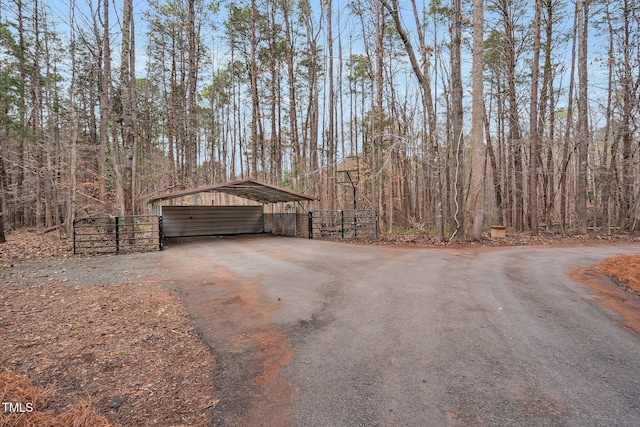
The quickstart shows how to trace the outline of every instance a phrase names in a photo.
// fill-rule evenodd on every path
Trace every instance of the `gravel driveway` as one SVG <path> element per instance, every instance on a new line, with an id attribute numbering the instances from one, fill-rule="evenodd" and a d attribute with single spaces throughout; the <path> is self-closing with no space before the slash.
<path id="1" fill-rule="evenodd" d="M 566 276 L 568 270 L 595 264 L 618 253 L 640 253 L 640 245 L 474 249 L 403 249 L 288 238 L 249 236 L 232 238 L 203 239 L 169 246 L 157 259 L 182 292 L 204 340 L 215 354 L 218 365 L 214 378 L 218 399 L 213 425 L 362 426 L 525 425 L 610 426 L 640 426 L 640 336 L 622 326 L 618 315 L 600 305 L 590 289 Z"/>

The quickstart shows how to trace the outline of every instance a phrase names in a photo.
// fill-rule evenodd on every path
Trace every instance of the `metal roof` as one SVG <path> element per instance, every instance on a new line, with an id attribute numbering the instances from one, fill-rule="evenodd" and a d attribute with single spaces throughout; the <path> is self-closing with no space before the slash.
<path id="1" fill-rule="evenodd" d="M 230 194 L 262 203 L 269 203 L 299 201 L 313 201 L 318 200 L 317 198 L 274 186 L 252 179 L 245 179 L 227 183 L 170 193 L 155 196 L 147 200 L 147 203 L 154 203 L 165 200 L 192 195 L 204 192 L 218 192 Z"/>

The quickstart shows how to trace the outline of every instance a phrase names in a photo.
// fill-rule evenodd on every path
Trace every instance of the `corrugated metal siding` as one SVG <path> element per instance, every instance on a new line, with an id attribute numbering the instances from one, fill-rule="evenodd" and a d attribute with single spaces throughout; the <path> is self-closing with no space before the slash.
<path id="1" fill-rule="evenodd" d="M 264 213 L 265 232 L 285 236 L 294 236 L 306 238 L 308 237 L 308 214 L 304 213 Z"/>
<path id="2" fill-rule="evenodd" d="M 163 206 L 162 210 L 163 220 L 163 229 L 165 237 L 180 237 L 233 234 L 264 233 L 264 225 L 262 213 L 262 206 Z"/>

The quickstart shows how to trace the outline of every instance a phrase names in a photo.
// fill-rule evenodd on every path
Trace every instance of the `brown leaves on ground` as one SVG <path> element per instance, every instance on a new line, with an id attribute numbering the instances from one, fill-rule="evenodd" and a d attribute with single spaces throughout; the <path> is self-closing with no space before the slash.
<path id="1" fill-rule="evenodd" d="M 66 258 L 73 255 L 73 248 L 72 241 L 58 238 L 57 232 L 53 232 L 45 234 L 26 229 L 24 230 L 12 231 L 7 233 L 7 242 L 0 245 L 0 270 L 13 267 L 15 265 L 22 262 L 39 261 Z"/>
<path id="2" fill-rule="evenodd" d="M 35 405 L 31 417 L 40 417 L 36 421 L 18 425 L 94 426 L 109 425 L 100 421 L 102 416 L 113 425 L 134 426 L 208 425 L 215 405 L 213 383 L 214 359 L 199 338 L 180 297 L 164 284 L 151 281 L 118 284 L 74 286 L 49 276 L 34 284 L 18 284 L 11 281 L 17 270 L 9 266 L 24 261 L 35 261 L 36 255 L 21 256 L 16 247 L 28 247 L 29 241 L 44 260 L 54 258 L 58 249 L 47 250 L 48 235 L 17 233 L 9 236 L 9 242 L 0 246 L 2 265 L 0 269 L 0 372 L 7 372 L 0 387 L 14 383 L 31 394 L 14 394 L 5 398 Z M 34 269 L 47 267 L 42 263 L 34 265 Z"/>
<path id="3" fill-rule="evenodd" d="M 541 233 L 537 236 L 522 232 L 508 232 L 505 238 L 491 238 L 486 232 L 480 240 L 461 243 L 454 241 L 439 242 L 430 233 L 416 230 L 411 230 L 401 233 L 380 233 L 378 240 L 360 240 L 364 243 L 399 246 L 452 247 L 489 247 L 547 245 L 571 245 L 594 244 L 631 243 L 640 243 L 640 236 L 626 235 L 602 235 L 598 234 L 580 235 L 570 235 L 564 236 L 553 233 Z"/>
<path id="4" fill-rule="evenodd" d="M 2 365 L 14 371 L 26 374 L 38 386 L 56 390 L 48 397 L 46 409 L 57 414 L 62 413 L 88 395 L 99 412 L 113 422 L 128 426 L 165 425 L 206 425 L 209 419 L 213 392 L 213 358 L 200 341 L 178 296 L 156 286 L 134 284 L 78 287 L 48 282 L 37 286 L 4 286 L 0 302 L 2 313 L 0 320 L 0 344 Z"/>
<path id="5" fill-rule="evenodd" d="M 599 270 L 605 274 L 613 278 L 618 282 L 640 294 L 640 255 L 619 255 L 608 259 L 599 265 Z"/>

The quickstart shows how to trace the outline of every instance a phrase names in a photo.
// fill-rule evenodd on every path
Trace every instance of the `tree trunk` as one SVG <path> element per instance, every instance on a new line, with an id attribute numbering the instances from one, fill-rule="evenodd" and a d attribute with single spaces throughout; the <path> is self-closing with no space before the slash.
<path id="1" fill-rule="evenodd" d="M 33 57 L 31 87 L 31 132 L 35 142 L 33 149 L 33 162 L 32 167 L 35 171 L 34 175 L 35 197 L 35 202 L 34 223 L 38 228 L 44 225 L 43 218 L 43 204 L 42 173 L 44 169 L 42 162 L 42 150 L 43 136 L 41 120 L 42 114 L 42 104 L 40 58 L 40 53 L 41 49 L 39 23 L 40 22 L 39 11 L 39 0 L 34 0 L 33 7 Z"/>
<path id="2" fill-rule="evenodd" d="M 297 119 L 297 101 L 293 38 L 291 22 L 289 15 L 291 7 L 290 0 L 283 0 L 283 10 L 285 26 L 285 38 L 286 40 L 285 53 L 287 64 L 289 99 L 289 115 L 291 144 L 293 153 L 292 168 L 292 172 L 295 179 L 299 179 L 300 174 L 304 171 L 304 167 L 301 161 L 301 152 Z"/>
<path id="3" fill-rule="evenodd" d="M 317 40 L 319 32 L 315 30 L 313 22 L 313 14 L 308 4 L 301 11 L 305 26 L 308 46 L 309 46 L 308 83 L 308 101 L 307 115 L 305 119 L 304 130 L 304 141 L 301 150 L 304 156 L 301 163 L 306 164 L 308 158 L 308 170 L 315 172 L 318 170 L 318 152 L 317 154 L 319 117 L 318 110 L 319 106 L 317 81 L 318 71 L 318 47 Z M 305 187 L 313 193 L 318 193 L 318 181 L 310 178 L 310 173 L 305 173 Z"/>
<path id="4" fill-rule="evenodd" d="M 111 57 L 109 17 L 109 0 L 102 0 L 103 9 L 102 10 L 102 32 L 101 66 L 99 72 L 99 98 L 100 118 L 99 141 L 98 155 L 99 175 L 102 180 L 100 187 L 100 191 L 101 199 L 103 199 L 107 189 L 106 168 L 106 152 L 109 141 L 109 127 L 111 112 L 111 90 L 112 86 L 111 73 Z"/>
<path id="5" fill-rule="evenodd" d="M 385 191 L 385 165 L 383 160 L 384 156 L 385 131 L 383 122 L 384 118 L 384 89 L 383 85 L 384 81 L 383 73 L 384 67 L 384 39 L 386 27 L 384 17 L 382 11 L 382 4 L 374 1 L 375 15 L 375 74 L 374 78 L 375 84 L 375 100 L 372 110 L 373 110 L 371 131 L 372 135 L 372 144 L 373 168 L 376 178 L 374 185 L 377 205 L 380 229 L 384 229 L 386 225 L 388 217 L 385 213 L 384 205 Z"/>
<path id="6" fill-rule="evenodd" d="M 258 156 L 258 137 L 259 105 L 258 83 L 257 42 L 257 31 L 256 27 L 257 15 L 257 6 L 255 0 L 251 0 L 250 36 L 250 62 L 249 67 L 250 89 L 252 103 L 251 112 L 252 110 L 251 125 L 251 167 L 250 176 L 255 179 L 259 175 L 257 174 Z"/>
<path id="7" fill-rule="evenodd" d="M 587 52 L 588 34 L 588 4 L 589 0 L 579 0 L 578 54 L 578 67 L 579 83 L 578 106 L 578 169 L 576 202 L 577 230 L 578 234 L 587 234 L 587 181 L 589 136 L 588 111 Z"/>
<path id="8" fill-rule="evenodd" d="M 484 131 L 484 119 L 483 70 L 484 60 L 483 56 L 484 16 L 484 0 L 474 0 L 473 5 L 473 58 L 472 73 L 473 77 L 472 86 L 472 126 L 470 138 L 471 146 L 471 177 L 467 208 L 467 217 L 466 221 L 468 229 L 466 236 L 470 239 L 476 240 L 481 238 L 484 223 L 485 151 L 483 143 Z"/>
<path id="9" fill-rule="evenodd" d="M 540 28 L 541 0 L 535 0 L 534 38 L 531 89 L 530 112 L 530 150 L 529 181 L 529 202 L 530 232 L 533 237 L 539 235 L 538 218 L 538 151 L 539 147 L 538 122 L 538 76 L 539 72 L 540 40 Z"/>
<path id="10" fill-rule="evenodd" d="M 71 81 L 69 91 L 69 100 L 72 125 L 69 141 L 69 194 L 66 221 L 66 231 L 67 237 L 73 236 L 73 223 L 75 219 L 76 209 L 77 181 L 76 171 L 77 167 L 77 142 L 78 136 L 79 120 L 75 97 L 76 85 L 75 30 L 75 1 L 71 0 L 70 7 L 70 29 L 71 33 L 70 38 L 71 74 Z"/>
<path id="11" fill-rule="evenodd" d="M 27 225 L 25 196 L 28 190 L 26 186 L 27 177 L 25 171 L 28 165 L 26 163 L 28 158 L 26 136 L 25 132 L 21 132 L 21 134 L 18 138 L 18 166 L 16 182 L 14 193 L 15 207 L 14 222 L 16 225 L 23 226 Z M 28 55 L 25 36 L 23 5 L 22 0 L 16 0 L 18 24 L 18 45 L 20 54 L 19 67 L 19 78 L 22 84 L 19 87 L 19 101 L 18 105 L 19 125 L 22 130 L 27 129 L 27 120 L 26 115 L 27 105 L 26 96 L 27 76 L 26 59 Z"/>
<path id="12" fill-rule="evenodd" d="M 522 142 L 518 106 L 518 101 L 515 80 L 516 82 L 516 43 L 511 12 L 505 4 L 501 11 L 503 16 L 505 35 L 505 41 L 506 45 L 505 50 L 507 73 L 507 84 L 509 104 L 509 143 L 513 158 L 514 183 L 513 184 L 513 204 L 514 224 L 516 231 L 524 231 L 524 184 L 522 152 Z"/>
<path id="13" fill-rule="evenodd" d="M 613 147 L 611 149 L 611 158 L 609 162 L 610 168 L 607 164 L 608 149 L 612 126 L 612 98 L 613 76 L 614 54 L 614 34 L 609 7 L 607 4 L 605 13 L 609 32 L 608 60 L 607 103 L 605 112 L 606 120 L 604 135 L 603 164 L 603 176 L 604 174 L 602 193 L 602 223 L 600 231 L 605 234 L 609 235 L 611 231 L 610 210 L 610 205 L 612 184 L 615 174 L 612 173 L 615 169 L 616 162 Z"/>
<path id="14" fill-rule="evenodd" d="M 121 170 L 122 176 L 121 181 L 123 196 L 123 200 L 119 201 L 124 204 L 118 208 L 122 215 L 130 215 L 134 214 L 135 186 L 134 166 L 136 139 L 135 72 L 135 41 L 133 11 L 133 0 L 125 0 L 123 7 L 121 64 L 121 77 L 120 88 L 122 107 L 122 165 Z"/>
<path id="15" fill-rule="evenodd" d="M 269 50 L 270 54 L 269 63 L 271 77 L 270 88 L 271 95 L 270 112 L 271 119 L 269 165 L 268 183 L 278 183 L 280 179 L 280 167 L 281 163 L 280 159 L 282 155 L 278 142 L 279 140 L 278 130 L 279 126 L 278 114 L 280 102 L 279 95 L 280 82 L 279 79 L 280 75 L 277 67 L 278 59 L 276 49 L 277 37 L 276 33 L 275 2 L 269 1 L 269 7 L 270 12 L 269 17 L 271 32 L 269 39 Z"/>
<path id="16" fill-rule="evenodd" d="M 326 0 L 327 14 L 327 37 L 328 61 L 328 84 L 329 88 L 328 113 L 328 128 L 326 136 L 327 144 L 327 186 L 328 210 L 335 210 L 335 188 L 336 184 L 335 169 L 336 156 L 335 151 L 336 144 L 335 137 L 335 99 L 334 76 L 333 45 L 332 4 L 332 0 Z"/>
<path id="17" fill-rule="evenodd" d="M 571 67 L 569 75 L 568 102 L 567 107 L 567 115 L 562 154 L 561 172 L 559 185 L 560 187 L 560 223 L 562 234 L 565 235 L 567 231 L 567 172 L 572 153 L 573 151 L 569 149 L 571 145 L 571 131 L 573 127 L 573 96 L 575 80 L 576 47 L 577 43 L 577 34 L 579 23 L 579 4 L 577 1 L 574 12 L 574 21 L 571 54 Z"/>
<path id="18" fill-rule="evenodd" d="M 462 19 L 461 10 L 461 0 L 452 0 L 452 8 L 450 20 L 451 51 L 450 55 L 451 73 L 451 101 L 452 105 L 451 118 L 453 138 L 452 140 L 456 159 L 456 169 L 454 181 L 455 201 L 455 208 L 454 217 L 456 224 L 456 228 L 451 237 L 459 241 L 464 241 L 464 209 L 465 211 L 463 189 L 465 184 L 464 180 L 465 179 L 463 157 L 464 146 L 463 123 L 463 109 L 462 100 L 463 96 L 461 70 L 461 23 Z"/>
<path id="19" fill-rule="evenodd" d="M 490 163 L 492 170 L 493 185 L 495 194 L 496 204 L 498 212 L 498 220 L 497 225 L 504 225 L 503 201 L 499 170 L 492 142 L 492 138 L 490 133 L 489 120 L 485 107 L 484 122 L 484 127 L 487 146 L 487 153 L 489 156 Z"/>
<path id="20" fill-rule="evenodd" d="M 546 36 L 544 48 L 545 55 L 543 77 L 543 86 L 541 94 L 540 116 L 538 120 L 539 126 L 538 131 L 538 135 L 544 135 L 544 123 L 546 123 L 547 111 L 549 116 L 548 125 L 548 135 L 546 139 L 547 144 L 546 163 L 544 167 L 543 187 L 544 217 L 547 231 L 552 231 L 555 201 L 554 160 L 555 120 L 555 99 L 553 79 L 555 73 L 552 62 L 552 57 L 554 6 L 553 2 L 547 2 L 545 6 L 547 14 L 546 19 Z"/>
<path id="21" fill-rule="evenodd" d="M 198 38 L 198 32 L 196 25 L 195 0 L 188 0 L 187 34 L 188 53 L 187 97 L 186 136 L 186 177 L 189 186 L 193 187 L 197 185 L 198 148 L 197 105 L 197 86 L 199 55 Z"/>
<path id="22" fill-rule="evenodd" d="M 622 176 L 618 225 L 624 231 L 634 231 L 636 215 L 633 211 L 638 196 L 634 188 L 634 147 L 634 134 L 637 130 L 637 124 L 633 124 L 636 120 L 633 116 L 638 104 L 638 87 L 640 83 L 640 78 L 632 77 L 632 51 L 636 48 L 632 39 L 632 31 L 630 27 L 630 22 L 633 18 L 631 14 L 631 6 L 628 0 L 624 0 L 623 9 L 623 25 L 622 38 L 623 59 L 620 64 L 622 77 L 621 81 L 622 87 L 622 119 L 620 125 L 620 136 L 622 144 L 622 155 L 621 172 Z"/>
<path id="23" fill-rule="evenodd" d="M 5 220 L 4 216 L 5 206 L 5 202 L 6 198 L 5 193 L 6 173 L 4 165 L 4 141 L 8 140 L 8 127 L 5 126 L 2 130 L 4 134 L 3 137 L 3 141 L 0 141 L 0 244 L 4 243 L 6 242 L 5 229 Z"/>

